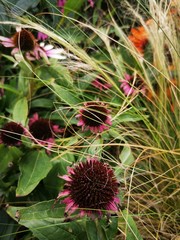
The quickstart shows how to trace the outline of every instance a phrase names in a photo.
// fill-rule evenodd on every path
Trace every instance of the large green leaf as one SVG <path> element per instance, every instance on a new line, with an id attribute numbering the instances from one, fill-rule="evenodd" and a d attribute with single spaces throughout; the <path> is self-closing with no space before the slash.
<path id="1" fill-rule="evenodd" d="M 7 210 L 8 214 L 15 220 L 17 221 L 16 217 L 18 212 L 19 220 L 19 224 L 27 227 L 33 232 L 34 236 L 41 240 L 60 240 L 58 239 L 65 240 L 87 240 L 86 234 L 83 228 L 83 218 L 75 221 L 65 222 L 64 213 L 64 208 L 58 202 L 54 207 L 54 200 L 50 200 L 52 201 L 47 201 L 39 203 L 29 207 L 24 208 L 16 207 L 9 207 Z"/>
<path id="2" fill-rule="evenodd" d="M 15 122 L 22 123 L 24 126 L 26 123 L 28 112 L 28 104 L 27 99 L 28 98 L 24 97 L 20 99 L 16 102 L 16 103 L 13 110 L 13 119 Z"/>
<path id="3" fill-rule="evenodd" d="M 19 176 L 18 186 L 16 190 L 16 196 L 25 196 L 29 194 L 38 184 L 41 180 L 45 178 L 51 169 L 52 165 L 50 161 L 50 159 L 47 155 L 44 150 L 41 151 L 29 152 L 22 158 L 19 164 L 20 171 L 21 173 L 20 178 Z"/>
<path id="4" fill-rule="evenodd" d="M 104 219 L 97 219 L 81 218 L 76 215 L 73 215 L 67 219 L 64 216 L 64 206 L 58 203 L 54 204 L 54 200 L 50 200 L 39 203 L 29 207 L 8 207 L 7 212 L 14 220 L 19 221 L 19 225 L 20 224 L 27 227 L 33 232 L 34 236 L 41 240 L 77 240 L 109 240 L 114 238 L 117 232 L 117 217 L 113 218 L 109 223 Z M 16 219 L 18 215 L 19 219 Z"/>

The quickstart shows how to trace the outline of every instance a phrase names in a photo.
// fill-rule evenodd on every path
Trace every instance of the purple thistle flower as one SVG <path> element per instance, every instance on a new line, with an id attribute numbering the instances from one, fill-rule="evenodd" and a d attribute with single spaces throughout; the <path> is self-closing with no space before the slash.
<path id="1" fill-rule="evenodd" d="M 106 90 L 112 87 L 112 85 L 111 84 L 106 82 L 106 81 L 99 77 L 96 78 L 96 79 L 92 81 L 92 85 L 97 88 L 101 90 L 101 91 Z"/>
<path id="2" fill-rule="evenodd" d="M 111 121 L 111 117 L 109 114 L 110 111 L 107 109 L 105 104 L 101 102 L 86 102 L 85 104 L 84 102 L 84 107 L 80 109 L 80 113 L 75 117 L 79 118 L 79 120 L 77 124 L 78 126 L 82 126 L 82 130 L 89 130 L 94 133 L 102 132 L 107 129 L 109 129 L 109 125 L 113 124 L 112 123 Z"/>
<path id="3" fill-rule="evenodd" d="M 60 201 L 66 204 L 65 213 L 70 215 L 71 214 L 78 209 L 80 210 L 80 216 L 89 215 L 87 216 L 94 217 L 95 215 L 102 216 L 105 211 L 118 211 L 118 208 L 119 198 L 117 197 L 119 184 L 115 177 L 113 170 L 111 169 L 109 165 L 101 162 L 96 158 L 88 158 L 86 162 L 81 162 L 72 168 L 68 168 L 68 174 L 60 177 L 66 181 L 63 191 L 59 193 L 57 199 L 67 196 L 64 200 Z"/>
<path id="4" fill-rule="evenodd" d="M 61 133 L 62 131 L 63 130 L 59 129 L 59 126 L 54 124 L 50 121 L 47 119 L 39 118 L 38 113 L 35 113 L 31 119 L 30 117 L 29 124 L 29 131 L 32 135 L 32 139 L 37 143 L 41 145 L 47 146 L 47 152 L 49 155 L 50 151 L 48 150 L 50 150 L 55 142 L 55 141 L 54 137 L 55 133 Z"/>
<path id="5" fill-rule="evenodd" d="M 133 75 L 125 74 L 124 79 L 119 80 L 119 82 L 121 82 L 120 88 L 122 89 L 125 95 L 130 95 L 140 92 L 143 94 L 145 94 L 146 90 L 146 88 L 143 80 L 137 75 L 137 76 L 135 79 Z"/>
<path id="6" fill-rule="evenodd" d="M 4 143 L 5 145 L 12 146 L 17 146 L 21 144 L 21 136 L 22 136 L 24 132 L 24 128 L 19 124 L 14 122 L 9 122 L 5 124 L 1 130 L 0 128 L 0 143 Z"/>

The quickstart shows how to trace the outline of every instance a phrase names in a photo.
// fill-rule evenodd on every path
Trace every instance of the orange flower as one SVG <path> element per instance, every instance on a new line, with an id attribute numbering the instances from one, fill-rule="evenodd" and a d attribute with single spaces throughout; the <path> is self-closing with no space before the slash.
<path id="1" fill-rule="evenodd" d="M 144 27 L 140 26 L 142 27 L 134 28 L 131 29 L 131 33 L 128 37 L 129 39 L 133 44 L 137 50 L 138 51 L 142 54 L 144 53 L 144 49 L 148 42 L 148 37 L 147 33 L 144 28 Z"/>
<path id="2" fill-rule="evenodd" d="M 130 36 L 129 34 L 128 39 L 132 42 L 134 46 L 137 50 L 137 51 L 143 55 L 144 54 L 144 50 L 148 42 L 148 33 L 144 27 L 142 26 L 140 26 L 136 28 L 132 28 L 130 32 Z M 149 19 L 146 23 L 147 26 L 151 24 L 152 23 L 152 19 Z"/>

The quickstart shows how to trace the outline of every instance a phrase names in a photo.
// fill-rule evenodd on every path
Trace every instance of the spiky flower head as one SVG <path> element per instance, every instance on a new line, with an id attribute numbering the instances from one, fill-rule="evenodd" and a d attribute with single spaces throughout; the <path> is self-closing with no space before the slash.
<path id="1" fill-rule="evenodd" d="M 0 137 L 0 143 L 4 143 L 5 145 L 12 146 L 17 146 L 21 144 L 21 137 L 24 132 L 24 128 L 19 124 L 15 122 L 7 122 L 0 131 L 1 132 Z"/>
<path id="2" fill-rule="evenodd" d="M 82 126 L 82 130 L 89 130 L 94 133 L 102 132 L 107 129 L 108 129 L 111 124 L 112 124 L 111 120 L 111 116 L 109 114 L 110 110 L 108 110 L 106 106 L 103 102 L 99 102 L 97 101 L 95 102 L 88 102 L 84 103 L 84 108 L 83 106 L 80 110 L 80 113 L 75 117 L 79 118 L 79 120 L 77 124 L 78 126 Z"/>
<path id="3" fill-rule="evenodd" d="M 88 158 L 85 162 L 81 162 L 72 168 L 68 168 L 68 174 L 60 177 L 66 181 L 63 191 L 59 193 L 57 199 L 66 196 L 68 196 L 61 202 L 66 204 L 65 214 L 71 214 L 79 208 L 80 216 L 88 215 L 89 216 L 101 216 L 108 211 L 118 211 L 118 207 L 119 199 L 117 195 L 119 191 L 119 184 L 117 180 L 111 167 L 107 164 L 101 162 L 96 158 Z"/>

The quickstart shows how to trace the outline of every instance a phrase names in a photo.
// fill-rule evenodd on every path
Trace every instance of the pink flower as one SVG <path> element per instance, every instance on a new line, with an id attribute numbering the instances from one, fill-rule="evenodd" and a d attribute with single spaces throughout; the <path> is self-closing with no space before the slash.
<path id="1" fill-rule="evenodd" d="M 38 32 L 38 37 L 37 35 L 38 40 L 42 40 L 43 41 L 47 39 L 48 37 L 49 36 L 41 32 Z"/>
<path id="2" fill-rule="evenodd" d="M 94 1 L 92 0 L 88 0 L 88 2 L 89 2 L 91 7 L 93 8 L 94 6 Z"/>
<path id="3" fill-rule="evenodd" d="M 41 58 L 45 58 L 48 62 L 48 57 L 52 58 L 61 59 L 66 59 L 66 56 L 61 54 L 66 54 L 66 52 L 61 48 L 53 49 L 55 48 L 51 45 L 45 45 L 44 42 L 38 44 L 37 40 L 31 32 L 25 29 L 20 30 L 18 28 L 17 31 L 11 38 L 7 38 L 2 36 L 0 36 L 0 42 L 3 46 L 8 47 L 12 47 L 13 49 L 11 53 L 13 55 L 22 52 L 27 59 L 31 61 L 35 60 L 39 60 Z"/>
<path id="4" fill-rule="evenodd" d="M 29 131 L 32 135 L 32 139 L 37 143 L 41 145 L 47 146 L 47 153 L 50 153 L 50 149 L 51 149 L 55 142 L 55 140 L 54 135 L 62 132 L 58 125 L 53 124 L 50 120 L 41 118 L 38 115 L 38 113 L 35 113 L 31 119 L 30 117 L 29 124 Z"/>
<path id="5" fill-rule="evenodd" d="M 119 184 L 115 176 L 113 171 L 109 165 L 101 162 L 96 158 L 89 158 L 85 161 L 79 163 L 72 168 L 68 168 L 68 174 L 60 177 L 66 181 L 63 191 L 59 193 L 57 199 L 63 197 L 67 197 L 61 202 L 66 204 L 65 213 L 70 215 L 78 209 L 80 210 L 80 216 L 88 215 L 93 218 L 97 215 L 101 217 L 105 212 L 110 211 L 116 212 L 118 209 L 119 198 L 117 197 Z"/>
<path id="6" fill-rule="evenodd" d="M 112 87 L 113 86 L 109 83 L 105 82 L 105 80 L 101 79 L 103 78 L 97 77 L 96 79 L 92 81 L 92 85 L 97 88 L 101 90 L 101 91 L 106 90 Z"/>
<path id="7" fill-rule="evenodd" d="M 102 132 L 107 129 L 109 129 L 109 127 L 112 123 L 111 121 L 111 117 L 109 114 L 110 111 L 107 109 L 105 104 L 101 102 L 86 102 L 82 108 L 81 107 L 80 112 L 76 117 L 80 119 L 79 120 L 77 124 L 78 126 L 82 126 L 82 130 L 89 130 L 94 133 Z"/>
<path id="8" fill-rule="evenodd" d="M 137 74 L 136 79 L 133 75 L 125 74 L 124 79 L 118 81 L 121 82 L 120 88 L 123 90 L 124 94 L 129 96 L 130 95 L 140 92 L 143 94 L 145 94 L 146 90 L 146 88 L 143 80 L 138 75 Z"/>
<path id="9" fill-rule="evenodd" d="M 13 49 L 11 53 L 13 55 L 21 51 L 24 52 L 32 52 L 35 54 L 33 55 L 38 55 L 38 52 L 39 46 L 36 39 L 35 38 L 33 34 L 29 31 L 25 29 L 20 30 L 22 29 L 16 28 L 17 32 L 10 38 L 5 37 L 1 36 L 0 37 L 0 42 L 3 46 L 8 47 L 12 47 Z"/>

